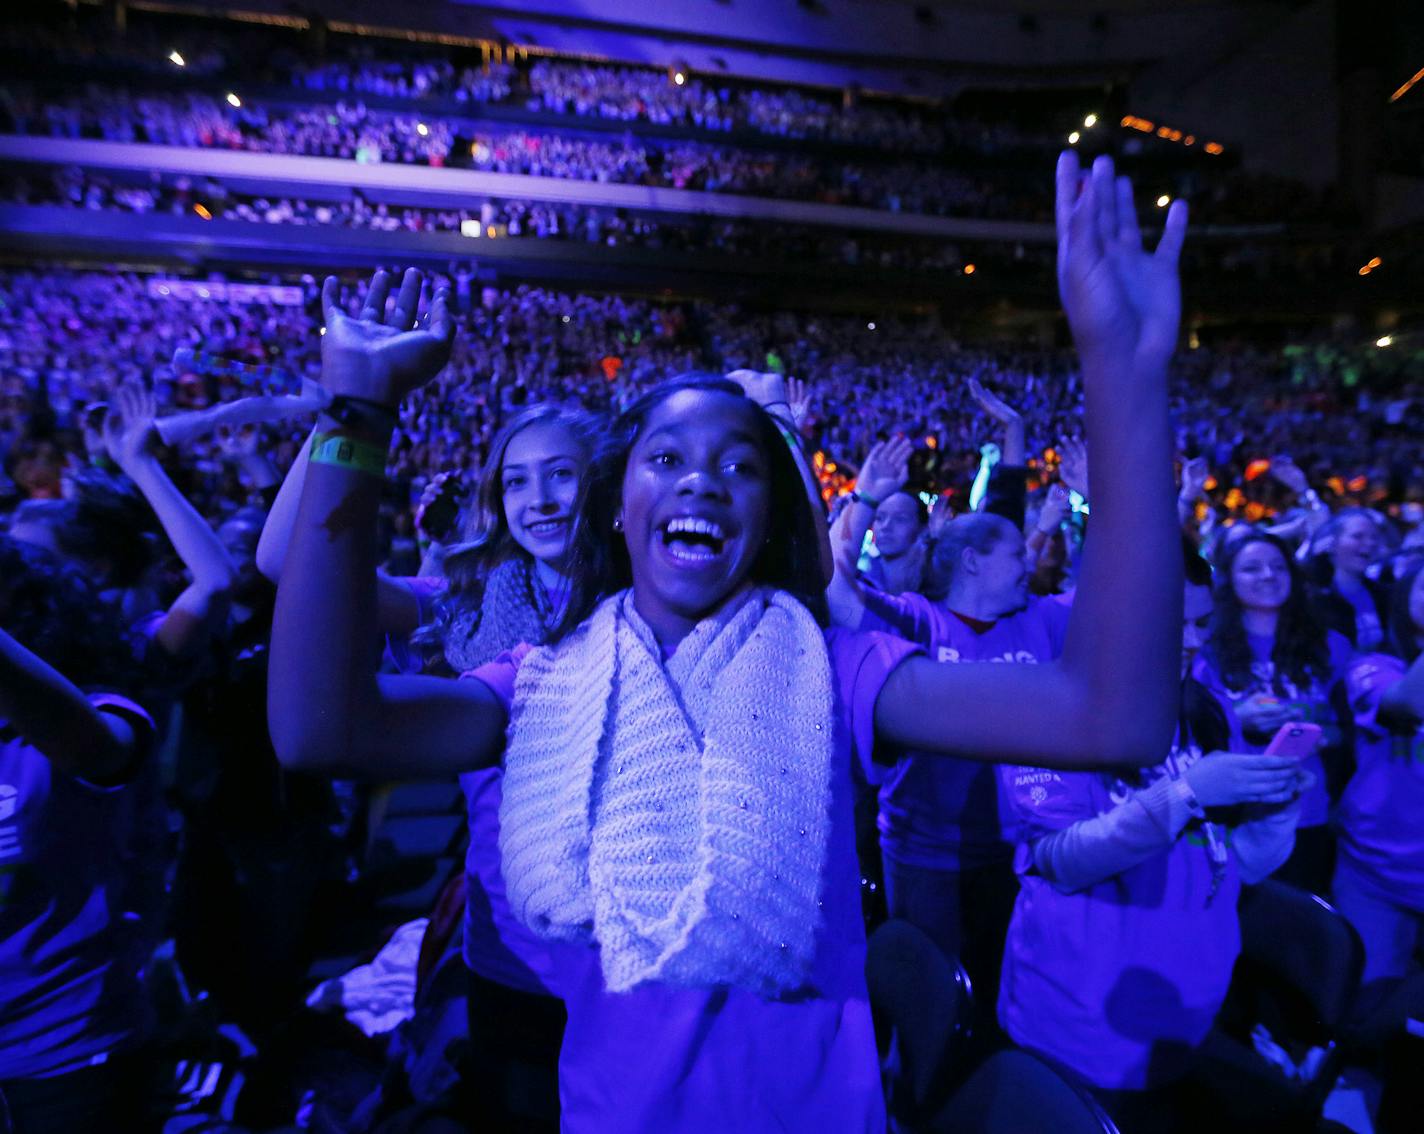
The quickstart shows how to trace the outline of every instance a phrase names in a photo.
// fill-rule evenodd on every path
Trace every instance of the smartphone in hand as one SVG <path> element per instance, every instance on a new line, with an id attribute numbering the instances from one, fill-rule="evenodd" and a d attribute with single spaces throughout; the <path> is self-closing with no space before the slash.
<path id="1" fill-rule="evenodd" d="M 1304 759 L 1314 752 L 1321 738 L 1322 730 L 1320 726 L 1304 722 L 1288 722 L 1278 730 L 1266 748 L 1264 754 Z"/>

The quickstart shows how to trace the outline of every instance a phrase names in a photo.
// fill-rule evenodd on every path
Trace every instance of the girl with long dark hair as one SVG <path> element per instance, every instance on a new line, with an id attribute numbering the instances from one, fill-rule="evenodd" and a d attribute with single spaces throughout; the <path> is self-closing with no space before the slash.
<path id="1" fill-rule="evenodd" d="M 1279 876 L 1320 894 L 1326 892 L 1333 867 L 1333 837 L 1327 825 L 1331 799 L 1340 793 L 1353 765 L 1353 729 L 1344 704 L 1343 676 L 1354 651 L 1343 635 L 1325 629 L 1314 617 L 1301 575 L 1284 543 L 1261 531 L 1227 542 L 1218 565 L 1215 607 L 1209 640 L 1197 661 L 1192 675 L 1230 704 L 1241 721 L 1246 744 L 1260 752 L 1282 724 L 1294 721 L 1314 722 L 1324 729 L 1320 748 L 1303 763 L 1315 780 L 1303 798 L 1295 851 Z"/>

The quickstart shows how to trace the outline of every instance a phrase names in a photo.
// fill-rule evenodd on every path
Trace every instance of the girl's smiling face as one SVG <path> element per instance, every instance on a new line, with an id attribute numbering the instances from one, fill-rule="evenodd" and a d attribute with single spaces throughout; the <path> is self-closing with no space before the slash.
<path id="1" fill-rule="evenodd" d="M 662 641 L 677 640 L 747 584 L 751 570 L 767 537 L 771 491 L 771 463 L 763 447 L 758 407 L 744 396 L 713 390 L 683 388 L 652 409 L 631 450 L 624 479 L 619 514 L 631 564 L 635 606 Z"/>

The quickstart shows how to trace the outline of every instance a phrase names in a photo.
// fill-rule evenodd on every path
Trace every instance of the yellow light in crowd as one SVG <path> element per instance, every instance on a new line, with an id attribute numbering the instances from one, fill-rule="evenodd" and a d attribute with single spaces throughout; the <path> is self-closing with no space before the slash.
<path id="1" fill-rule="evenodd" d="M 1194 145 L 1196 141 L 1195 135 L 1187 134 L 1183 139 L 1183 144 L 1189 146 Z"/>
<path id="2" fill-rule="evenodd" d="M 1368 265 L 1362 267 L 1358 270 L 1358 274 L 1363 277 L 1369 275 L 1372 270 Z"/>
<path id="3" fill-rule="evenodd" d="M 1376 340 L 1376 346 L 1380 348 L 1386 348 L 1392 345 L 1394 341 L 1393 337 L 1389 335 L 1385 335 Z"/>
<path id="4" fill-rule="evenodd" d="M 964 265 L 963 273 L 966 275 L 973 275 L 977 270 L 976 265 L 972 263 Z"/>
<path id="5" fill-rule="evenodd" d="M 1213 476 L 1208 476 L 1203 483 L 1203 486 L 1206 491 L 1214 491 L 1219 485 L 1218 479 Z"/>
<path id="6" fill-rule="evenodd" d="M 1091 129 L 1096 125 L 1099 120 L 1097 114 L 1090 113 L 1084 118 L 1083 127 Z"/>
<path id="7" fill-rule="evenodd" d="M 428 127 L 425 123 L 421 122 L 417 123 L 416 130 L 418 134 L 423 137 L 427 136 L 429 133 Z"/>
<path id="8" fill-rule="evenodd" d="M 1159 126 L 1156 131 L 1157 136 L 1164 138 L 1170 138 L 1172 133 L 1171 129 L 1165 126 Z"/>
<path id="9" fill-rule="evenodd" d="M 1258 478 L 1266 473 L 1271 468 L 1271 462 L 1267 459 L 1257 459 L 1250 462 L 1246 467 L 1244 474 L 1244 479 L 1249 482 Z"/>
<path id="10" fill-rule="evenodd" d="M 181 68 L 185 66 L 185 62 L 184 58 L 177 50 L 173 50 L 167 57 L 173 64 Z"/>
<path id="11" fill-rule="evenodd" d="M 226 96 L 226 100 L 228 104 L 235 108 L 241 108 L 241 100 L 235 93 L 229 92 Z"/>
<path id="12" fill-rule="evenodd" d="M 1127 127 L 1131 126 L 1134 120 L 1133 116 L 1129 115 L 1123 117 L 1120 121 L 1120 125 L 1123 127 Z"/>
<path id="13" fill-rule="evenodd" d="M 686 75 L 681 71 L 674 72 L 673 80 L 676 85 L 681 86 L 685 84 L 686 80 Z"/>
<path id="14" fill-rule="evenodd" d="M 1068 140 L 1069 144 L 1077 144 L 1081 136 L 1078 131 L 1073 131 L 1068 136 Z"/>
<path id="15" fill-rule="evenodd" d="M 205 220 L 212 220 L 212 213 L 201 203 L 195 203 L 192 210 L 200 217 Z"/>
<path id="16" fill-rule="evenodd" d="M 925 444 L 928 449 L 937 449 L 937 437 L 930 435 L 925 437 Z"/>
<path id="17" fill-rule="evenodd" d="M 494 225 L 489 225 L 487 228 L 487 236 L 492 239 L 496 237 L 496 229 Z"/>
<path id="18" fill-rule="evenodd" d="M 1389 101 L 1395 102 L 1402 98 L 1413 86 L 1424 80 L 1424 68 L 1422 68 L 1417 72 L 1391 95 Z"/>
<path id="19" fill-rule="evenodd" d="M 1220 143 L 1214 142 L 1209 142 L 1205 144 L 1205 151 L 1210 154 L 1218 155 L 1224 152 L 1224 148 Z"/>
<path id="20" fill-rule="evenodd" d="M 1156 207 L 1163 208 L 1167 207 L 1170 202 L 1170 196 L 1163 194 L 1156 199 Z"/>
<path id="21" fill-rule="evenodd" d="M 1372 269 L 1380 267 L 1382 262 L 1379 257 L 1374 257 L 1369 261 L 1367 262 L 1366 266 Z"/>

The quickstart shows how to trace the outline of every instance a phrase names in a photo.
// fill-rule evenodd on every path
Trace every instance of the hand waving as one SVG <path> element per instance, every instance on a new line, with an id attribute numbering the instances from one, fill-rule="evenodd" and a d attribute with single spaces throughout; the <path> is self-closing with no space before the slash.
<path id="1" fill-rule="evenodd" d="M 1204 495 L 1206 482 L 1210 476 L 1206 458 L 1198 457 L 1183 461 L 1180 495 L 1184 500 L 1195 501 Z"/>
<path id="2" fill-rule="evenodd" d="M 333 277 L 325 279 L 321 295 L 327 331 L 322 339 L 322 385 L 334 394 L 362 397 L 394 408 L 406 395 L 438 374 L 448 360 L 454 336 L 454 322 L 450 313 L 448 288 L 437 289 L 427 314 L 416 320 L 424 277 L 418 269 L 406 271 L 395 303 L 387 316 L 385 309 L 391 285 L 391 274 L 379 269 L 372 278 L 370 289 L 357 317 L 348 316 L 339 305 L 339 285 Z"/>
<path id="3" fill-rule="evenodd" d="M 995 421 L 1006 426 L 1023 421 L 1020 413 L 989 391 L 975 378 L 970 377 L 969 382 L 969 391 L 971 396 L 984 413 Z"/>
<path id="4" fill-rule="evenodd" d="M 1060 477 L 1064 485 L 1084 499 L 1088 499 L 1089 476 L 1087 447 L 1080 439 L 1070 439 L 1060 443 Z"/>
<path id="5" fill-rule="evenodd" d="M 156 434 L 154 423 L 156 412 L 156 402 L 153 393 L 136 380 L 124 381 L 114 392 L 102 424 L 103 439 L 110 457 L 120 469 L 127 472 L 150 455 Z"/>
<path id="6" fill-rule="evenodd" d="M 909 479 L 908 462 L 913 450 L 911 442 L 901 436 L 877 443 L 871 448 L 861 466 L 855 486 L 858 492 L 878 502 L 901 490 Z"/>
<path id="7" fill-rule="evenodd" d="M 797 431 L 803 427 L 809 415 L 814 388 L 811 382 L 790 376 L 786 381 L 786 393 L 792 418 Z"/>
<path id="8" fill-rule="evenodd" d="M 1165 365 L 1174 350 L 1179 327 L 1181 302 L 1178 261 L 1186 230 L 1187 212 L 1184 201 L 1172 202 L 1157 249 L 1151 254 L 1143 248 L 1130 179 L 1115 176 L 1112 159 L 1100 155 L 1080 190 L 1080 169 L 1076 153 L 1066 152 L 1059 158 L 1056 180 L 1056 217 L 1058 236 L 1058 281 L 1063 304 L 1080 353 L 1134 367 Z"/>

